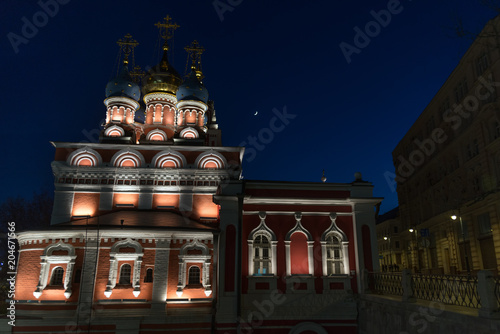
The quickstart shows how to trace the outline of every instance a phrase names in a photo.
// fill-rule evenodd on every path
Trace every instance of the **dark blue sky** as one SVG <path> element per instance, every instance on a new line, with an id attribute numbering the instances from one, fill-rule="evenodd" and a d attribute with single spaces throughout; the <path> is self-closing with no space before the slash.
<path id="1" fill-rule="evenodd" d="M 394 172 L 391 152 L 449 75 L 471 43 L 471 39 L 457 37 L 453 30 L 459 17 L 470 30 L 477 32 L 495 13 L 480 5 L 478 0 L 403 0 L 396 6 L 394 1 L 230 1 L 235 6 L 219 15 L 212 1 L 101 1 L 63 0 L 53 17 L 41 15 L 41 4 L 55 1 L 4 0 L 0 3 L 1 53 L 0 109 L 3 114 L 1 137 L 4 156 L 1 181 L 3 191 L 1 201 L 9 196 L 28 196 L 43 187 L 53 189 L 50 165 L 55 151 L 48 141 L 96 141 L 100 123 L 105 114 L 104 89 L 107 82 L 116 72 L 118 48 L 115 42 L 129 32 L 140 43 L 135 52 L 136 63 L 144 68 L 158 63 L 158 32 L 154 24 L 169 14 L 181 27 L 176 31 L 171 59 L 178 72 L 184 73 L 186 62 L 185 46 L 196 38 L 207 50 L 203 56 L 204 82 L 215 105 L 225 146 L 237 146 L 260 133 L 269 142 L 259 148 L 251 161 L 245 160 L 243 174 L 246 179 L 305 181 L 319 181 L 324 168 L 329 182 L 351 182 L 355 171 L 363 172 L 363 178 L 374 183 L 376 196 L 385 197 L 382 213 L 397 205 L 397 194 L 386 181 L 385 172 Z M 390 6 L 394 12 L 387 26 L 372 31 L 370 41 L 347 61 L 339 46 L 343 42 L 354 46 L 355 26 L 365 31 L 365 25 L 374 19 L 370 11 L 386 10 Z M 274 116 L 273 109 L 284 111 L 291 115 L 286 126 L 270 138 L 265 136 Z M 23 26 L 38 20 L 38 31 L 23 31 Z M 8 36 L 19 44 L 15 47 Z"/>

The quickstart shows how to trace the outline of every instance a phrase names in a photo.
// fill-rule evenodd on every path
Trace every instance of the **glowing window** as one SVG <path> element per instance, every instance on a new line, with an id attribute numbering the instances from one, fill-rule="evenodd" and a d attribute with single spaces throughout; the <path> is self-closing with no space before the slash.
<path id="1" fill-rule="evenodd" d="M 327 259 L 327 275 L 343 274 L 343 263 L 342 246 L 341 242 L 338 237 L 334 235 L 328 236 L 326 241 Z"/>
<path id="2" fill-rule="evenodd" d="M 269 241 L 267 237 L 263 235 L 259 235 L 255 237 L 253 245 L 254 251 L 254 275 L 265 275 L 270 273 L 271 261 L 270 253 L 271 247 Z"/>

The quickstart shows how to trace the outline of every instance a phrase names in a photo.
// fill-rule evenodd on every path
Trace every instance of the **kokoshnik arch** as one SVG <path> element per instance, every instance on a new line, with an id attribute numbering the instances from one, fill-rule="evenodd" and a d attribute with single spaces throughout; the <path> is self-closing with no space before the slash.
<path id="1" fill-rule="evenodd" d="M 70 320 L 82 330 L 93 331 L 105 330 L 110 333 L 157 333 L 165 331 L 188 333 L 234 333 L 249 329 L 258 334 L 273 331 L 281 333 L 356 333 L 357 306 L 353 296 L 367 288 L 364 272 L 378 267 L 373 206 L 382 200 L 372 196 L 373 184 L 362 180 L 360 173 L 352 183 L 320 183 L 261 181 L 242 181 L 241 176 L 244 147 L 223 147 L 213 104 L 202 81 L 201 58 L 202 48 L 194 42 L 189 49 L 193 55 L 190 73 L 183 80 L 168 61 L 168 43 L 176 26 L 168 16 L 158 26 L 165 41 L 162 59 L 140 80 L 129 68 L 129 55 L 137 43 L 128 34 L 120 43 L 124 50 L 124 60 L 119 74 L 105 86 L 105 123 L 98 143 L 53 142 L 55 158 L 52 164 L 55 186 L 55 199 L 50 229 L 19 233 L 20 251 L 16 290 L 18 319 L 16 333 L 64 330 Z M 136 113 L 145 112 L 145 122 L 137 121 Z"/>

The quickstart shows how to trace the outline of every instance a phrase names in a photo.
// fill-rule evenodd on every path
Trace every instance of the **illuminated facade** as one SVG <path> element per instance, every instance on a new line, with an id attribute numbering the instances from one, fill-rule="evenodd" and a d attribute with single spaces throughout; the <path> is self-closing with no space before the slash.
<path id="1" fill-rule="evenodd" d="M 240 180 L 244 147 L 222 147 L 213 105 L 201 80 L 203 76 L 198 62 L 193 61 L 191 74 L 183 81 L 169 63 L 165 43 L 163 59 L 146 75 L 140 88 L 128 71 L 128 53 L 119 75 L 106 85 L 106 120 L 99 144 L 54 142 L 55 156 L 52 166 L 55 179 L 55 200 L 50 230 L 19 233 L 18 238 L 21 247 L 16 285 L 17 313 L 16 333 L 80 331 L 96 333 L 266 333 L 270 330 L 286 333 L 357 333 L 357 306 L 354 295 L 365 288 L 364 272 L 378 269 L 374 215 L 373 207 L 382 199 L 372 197 L 372 185 L 358 174 L 352 183 L 302 183 Z M 166 42 L 173 25 L 168 17 L 162 26 Z M 143 123 L 136 120 L 143 96 L 145 119 Z M 129 37 L 125 45 L 134 45 Z"/>
<path id="2" fill-rule="evenodd" d="M 397 235 L 401 240 L 402 254 L 406 267 L 422 273 L 451 274 L 473 272 L 483 269 L 498 271 L 500 263 L 500 194 L 500 111 L 499 107 L 500 51 L 498 40 L 499 16 L 489 22 L 473 43 L 444 84 L 394 150 L 393 157 L 397 175 L 401 228 Z M 450 217 L 457 215 L 455 221 Z"/>

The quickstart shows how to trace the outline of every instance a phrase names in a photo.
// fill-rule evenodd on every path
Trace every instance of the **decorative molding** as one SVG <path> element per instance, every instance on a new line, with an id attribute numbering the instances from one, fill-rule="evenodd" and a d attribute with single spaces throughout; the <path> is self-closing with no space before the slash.
<path id="1" fill-rule="evenodd" d="M 224 169 L 227 165 L 227 161 L 225 157 L 221 154 L 218 152 L 212 149 L 210 150 L 202 153 L 196 158 L 195 162 L 195 166 L 198 168 L 207 168 L 205 167 L 209 162 L 213 162 L 217 165 L 217 169 Z"/>
<path id="2" fill-rule="evenodd" d="M 160 141 L 167 141 L 168 137 L 166 133 L 162 130 L 158 129 L 152 129 L 146 136 L 146 140 L 153 141 L 157 141 L 150 138 L 154 136 L 154 135 L 158 135 L 162 136 L 163 139 Z"/>
<path id="3" fill-rule="evenodd" d="M 270 256 L 271 266 L 269 274 L 275 275 L 277 271 L 277 239 L 275 233 L 265 224 L 266 212 L 259 212 L 260 224 L 254 229 L 250 233 L 247 240 L 248 246 L 248 275 L 255 275 L 254 268 L 254 241 L 257 236 L 262 235 L 267 237 L 269 241 L 271 249 L 270 250 Z"/>
<path id="4" fill-rule="evenodd" d="M 108 137 L 123 137 L 125 134 L 125 132 L 123 128 L 117 125 L 113 125 L 109 127 L 104 131 L 104 135 Z M 119 135 L 118 136 L 114 136 L 113 134 L 114 132 L 118 132 Z"/>
<path id="5" fill-rule="evenodd" d="M 41 266 L 37 288 L 32 294 L 38 299 L 42 294 L 47 285 L 49 277 L 49 269 L 51 264 L 66 264 L 66 267 L 64 279 L 64 294 L 67 299 L 72 295 L 71 285 L 74 265 L 76 257 L 75 253 L 75 249 L 71 244 L 67 244 L 60 240 L 59 242 L 47 246 L 44 250 L 43 255 L 40 256 L 41 260 Z M 51 255 L 58 250 L 64 250 L 68 251 L 68 255 Z"/>
<path id="6" fill-rule="evenodd" d="M 192 241 L 182 246 L 180 250 L 179 259 L 179 269 L 177 291 L 177 295 L 181 297 L 183 290 L 187 284 L 187 279 L 186 275 L 188 263 L 201 263 L 202 267 L 202 285 L 205 289 L 205 293 L 207 296 L 211 294 L 212 290 L 210 280 L 210 272 L 211 256 L 208 247 L 197 239 L 193 239 Z M 202 251 L 202 255 L 191 255 L 187 254 L 188 251 L 194 249 L 198 249 Z"/>
<path id="7" fill-rule="evenodd" d="M 161 93 L 155 92 L 157 93 L 152 93 L 146 94 L 143 98 L 144 101 L 147 105 L 151 102 L 161 102 L 173 104 L 173 108 L 177 102 L 177 99 L 175 95 L 165 92 Z"/>
<path id="8" fill-rule="evenodd" d="M 170 161 L 174 162 L 175 166 L 175 168 L 183 168 L 188 165 L 187 164 L 186 158 L 180 153 L 176 151 L 169 148 L 167 149 L 162 151 L 158 153 L 153 157 L 152 161 L 152 165 L 156 168 L 162 168 L 163 163 Z"/>
<path id="9" fill-rule="evenodd" d="M 296 220 L 295 226 L 288 232 L 285 238 L 285 243 L 286 261 L 287 265 L 286 268 L 286 272 L 287 276 L 291 276 L 291 259 L 290 252 L 291 240 L 291 236 L 296 232 L 304 234 L 307 238 L 308 258 L 308 269 L 309 275 L 313 275 L 314 271 L 313 254 L 313 246 L 314 242 L 311 233 L 301 225 L 302 213 L 297 211 L 294 215 Z"/>
<path id="10" fill-rule="evenodd" d="M 337 238 L 341 244 L 341 252 L 340 256 L 342 257 L 342 272 L 338 275 L 347 275 L 350 273 L 348 244 L 349 244 L 347 236 L 336 224 L 337 213 L 331 213 L 330 215 L 331 223 L 328 229 L 324 231 L 321 238 L 322 260 L 323 276 L 328 276 L 328 266 L 327 241 L 328 237 L 333 236 Z"/>
<path id="11" fill-rule="evenodd" d="M 100 166 L 102 163 L 102 159 L 99 153 L 96 151 L 92 149 L 87 147 L 84 147 L 74 151 L 68 156 L 67 160 L 67 164 L 71 166 L 79 166 L 79 164 L 82 160 L 86 159 L 90 160 L 92 164 L 91 166 L 93 167 Z"/>
<path id="12" fill-rule="evenodd" d="M 108 299 L 111 295 L 113 290 L 116 285 L 118 270 L 118 261 L 135 261 L 132 270 L 132 278 L 131 282 L 133 289 L 133 293 L 135 297 L 138 297 L 140 293 L 140 274 L 143 255 L 143 247 L 136 241 L 128 238 L 117 242 L 111 247 L 110 256 L 110 267 L 108 277 L 108 282 L 104 294 Z M 133 253 L 119 253 L 120 248 L 126 248 L 128 247 L 134 248 L 135 252 Z"/>
<path id="13" fill-rule="evenodd" d="M 208 110 L 208 106 L 203 102 L 194 100 L 182 100 L 177 103 L 177 107 L 180 111 L 180 109 L 189 108 L 199 108 L 200 110 L 200 112 L 204 112 Z"/>
<path id="14" fill-rule="evenodd" d="M 115 97 L 110 97 L 104 100 L 104 104 L 105 104 L 107 108 L 109 108 L 116 105 L 129 107 L 135 111 L 139 107 L 139 103 L 136 101 L 130 98 L 123 96 L 117 96 Z"/>
<path id="15" fill-rule="evenodd" d="M 195 139 L 199 138 L 199 134 L 197 130 L 195 128 L 191 127 L 187 127 L 180 131 L 179 136 L 181 138 L 191 139 Z M 192 134 L 194 136 L 192 137 L 187 137 L 188 134 Z"/>
<path id="16" fill-rule="evenodd" d="M 135 165 L 135 167 L 140 167 L 145 166 L 145 160 L 142 154 L 138 151 L 133 149 L 128 148 L 120 151 L 114 154 L 111 160 L 111 164 L 115 167 L 122 167 L 123 163 L 128 160 L 132 161 Z"/>

